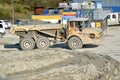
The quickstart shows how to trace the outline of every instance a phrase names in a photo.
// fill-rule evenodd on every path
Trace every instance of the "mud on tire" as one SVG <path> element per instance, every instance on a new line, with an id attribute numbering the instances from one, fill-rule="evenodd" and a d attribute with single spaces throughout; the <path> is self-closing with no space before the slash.
<path id="1" fill-rule="evenodd" d="M 49 39 L 45 37 L 39 37 L 36 42 L 36 47 L 39 49 L 45 49 L 49 48 L 50 44 Z"/>
<path id="2" fill-rule="evenodd" d="M 20 48 L 23 50 L 29 50 L 34 48 L 35 47 L 35 43 L 33 39 L 31 38 L 23 38 L 20 42 Z"/>
<path id="3" fill-rule="evenodd" d="M 73 50 L 75 49 L 79 49 L 82 48 L 83 45 L 81 39 L 77 37 L 71 37 L 68 41 L 67 43 L 69 48 Z"/>

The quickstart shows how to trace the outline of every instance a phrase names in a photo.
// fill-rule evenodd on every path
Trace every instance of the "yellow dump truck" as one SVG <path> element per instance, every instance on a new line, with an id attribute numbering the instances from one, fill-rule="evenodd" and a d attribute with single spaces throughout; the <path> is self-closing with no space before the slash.
<path id="1" fill-rule="evenodd" d="M 91 28 L 89 24 L 89 20 L 86 18 L 73 18 L 75 19 L 70 19 L 69 18 L 68 23 L 67 25 L 63 27 L 63 26 L 59 24 L 55 25 L 51 24 L 32 25 L 28 26 L 16 26 L 11 28 L 10 32 L 14 34 L 15 34 L 20 37 L 20 41 L 19 44 L 21 49 L 24 50 L 34 49 L 35 47 L 41 49 L 45 49 L 49 47 L 50 45 L 51 40 L 53 42 L 58 42 L 58 41 L 67 43 L 68 47 L 71 49 L 78 49 L 82 48 L 83 44 L 96 42 L 99 41 L 100 41 L 102 34 L 103 33 L 101 29 Z"/>

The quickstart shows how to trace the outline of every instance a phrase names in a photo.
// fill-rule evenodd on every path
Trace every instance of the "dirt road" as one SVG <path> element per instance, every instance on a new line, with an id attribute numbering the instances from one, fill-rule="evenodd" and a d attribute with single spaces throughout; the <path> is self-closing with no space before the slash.
<path id="1" fill-rule="evenodd" d="M 81 51 L 86 51 L 90 52 L 104 55 L 108 55 L 120 62 L 120 26 L 112 26 L 107 29 L 105 37 L 102 42 L 99 43 L 97 47 L 97 45 L 90 45 L 85 47 L 84 49 L 80 50 L 80 49 L 76 51 L 83 52 Z"/>
<path id="2" fill-rule="evenodd" d="M 35 49 L 36 50 L 23 51 L 19 50 L 19 46 L 15 44 L 11 45 L 1 45 L 0 48 L 0 72 L 2 75 L 6 75 L 7 77 L 7 79 L 14 80 L 120 80 L 120 34 L 120 26 L 116 26 L 114 27 L 110 27 L 107 29 L 107 33 L 103 41 L 97 45 L 85 45 L 82 49 L 74 50 L 68 50 L 64 44 L 57 44 L 53 46 L 47 50 L 43 50 Z M 8 33 L 8 34 L 4 36 L 1 40 L 2 44 L 3 43 L 7 41 L 7 43 L 14 42 L 12 43 L 17 43 L 19 39 L 19 37 L 14 36 Z M 2 76 L 2 78 L 6 78 L 5 76 Z M 8 41 L 9 39 L 10 41 L 10 42 Z"/>

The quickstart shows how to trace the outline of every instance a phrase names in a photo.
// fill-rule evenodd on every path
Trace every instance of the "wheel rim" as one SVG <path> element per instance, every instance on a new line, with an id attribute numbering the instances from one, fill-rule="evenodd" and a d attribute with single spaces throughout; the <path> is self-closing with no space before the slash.
<path id="1" fill-rule="evenodd" d="M 76 37 L 70 37 L 70 39 L 68 41 L 68 47 L 73 50 L 75 49 L 79 49 L 82 48 L 82 42 L 80 38 Z"/>
<path id="2" fill-rule="evenodd" d="M 71 43 L 72 46 L 76 48 L 77 46 L 78 48 L 78 41 L 77 40 L 73 40 Z"/>
<path id="3" fill-rule="evenodd" d="M 27 40 L 24 44 L 25 49 L 26 48 L 30 48 L 31 47 L 31 43 L 28 41 Z"/>
<path id="4" fill-rule="evenodd" d="M 42 48 L 46 46 L 47 43 L 45 42 L 47 41 L 41 40 L 39 43 Z"/>
<path id="5" fill-rule="evenodd" d="M 47 49 L 49 46 L 49 39 L 45 37 L 39 37 L 36 42 L 36 47 L 39 49 Z"/>

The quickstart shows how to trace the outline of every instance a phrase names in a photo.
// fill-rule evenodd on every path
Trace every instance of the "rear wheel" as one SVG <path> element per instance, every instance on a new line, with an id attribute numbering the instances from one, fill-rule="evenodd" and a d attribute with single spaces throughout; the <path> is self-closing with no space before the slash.
<path id="1" fill-rule="evenodd" d="M 49 48 L 50 44 L 49 39 L 45 37 L 39 37 L 36 42 L 36 47 L 40 49 L 45 49 Z"/>
<path id="2" fill-rule="evenodd" d="M 35 43 L 33 39 L 31 38 L 23 38 L 20 42 L 20 48 L 23 50 L 29 50 L 34 48 L 35 47 Z"/>
<path id="3" fill-rule="evenodd" d="M 71 37 L 68 41 L 68 47 L 73 50 L 75 49 L 79 49 L 82 48 L 83 45 L 81 39 L 77 37 Z"/>

